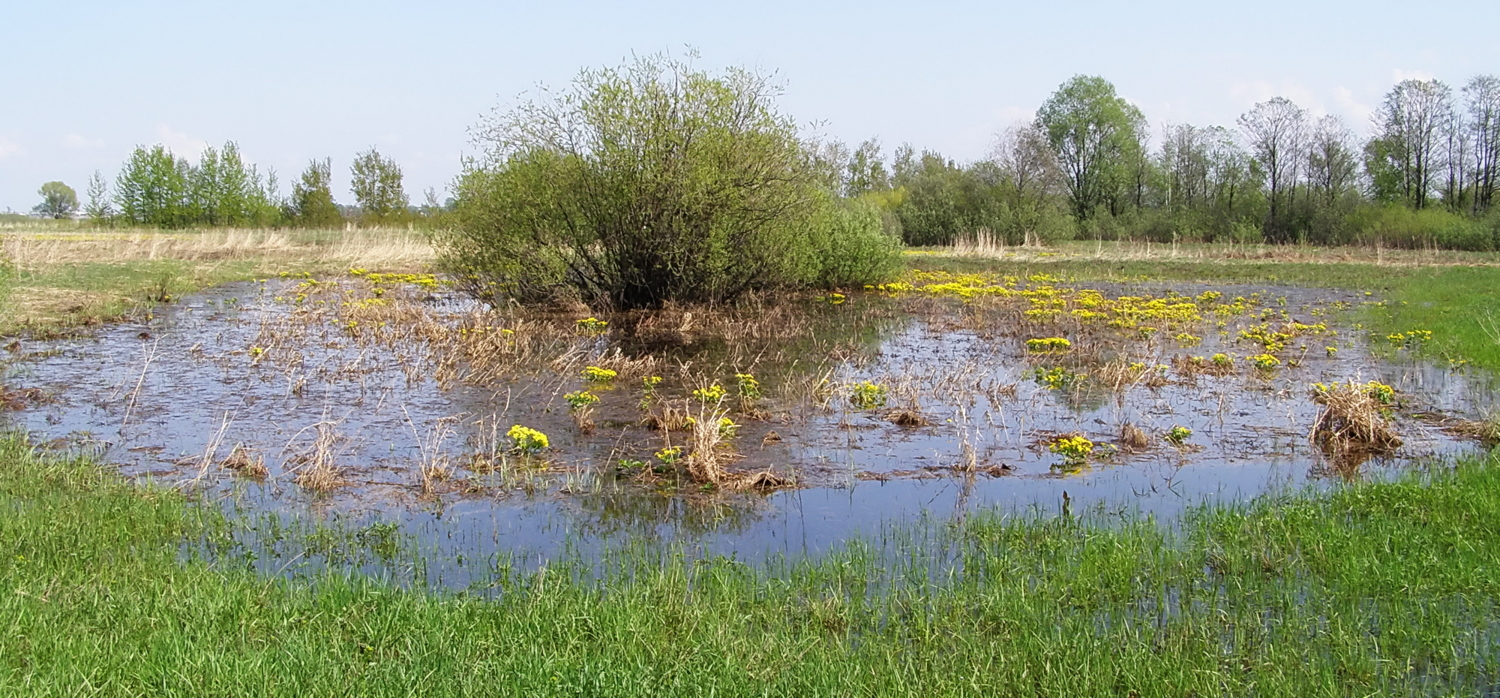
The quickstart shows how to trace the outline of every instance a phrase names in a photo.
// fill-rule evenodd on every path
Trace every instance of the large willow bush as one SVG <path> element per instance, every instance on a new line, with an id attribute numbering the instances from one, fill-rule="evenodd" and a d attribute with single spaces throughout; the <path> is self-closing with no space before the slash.
<path id="1" fill-rule="evenodd" d="M 447 265 L 477 296 L 491 302 L 511 297 L 522 302 L 570 297 L 601 309 L 653 308 L 668 303 L 721 303 L 752 290 L 875 283 L 892 274 L 899 260 L 899 241 L 883 232 L 879 213 L 827 193 L 793 120 L 775 109 L 778 88 L 768 77 L 738 68 L 713 75 L 666 56 L 650 56 L 613 69 L 583 70 L 567 90 L 541 95 L 487 118 L 474 133 L 483 154 L 467 167 L 458 184 L 458 226 L 440 239 Z"/>

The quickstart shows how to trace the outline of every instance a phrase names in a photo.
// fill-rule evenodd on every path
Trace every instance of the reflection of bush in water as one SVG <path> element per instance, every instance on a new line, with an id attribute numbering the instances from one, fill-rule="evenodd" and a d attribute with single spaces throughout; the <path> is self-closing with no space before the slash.
<path id="1" fill-rule="evenodd" d="M 691 320 L 697 327 L 681 332 L 675 327 L 665 331 L 650 320 L 650 314 L 636 314 L 615 324 L 619 334 L 611 336 L 610 349 L 618 348 L 627 357 L 653 355 L 664 360 L 665 366 L 686 363 L 703 367 L 723 367 L 726 385 L 738 370 L 753 368 L 759 384 L 780 387 L 824 372 L 832 356 L 857 360 L 876 356 L 884 343 L 909 325 L 916 318 L 891 299 L 867 295 L 854 302 L 837 305 L 785 301 L 775 304 L 779 322 L 754 336 L 742 336 L 732 328 L 762 321 L 764 306 L 750 305 L 713 312 L 721 315 L 711 320 Z M 717 329 L 727 325 L 735 335 L 727 338 Z"/>
<path id="2" fill-rule="evenodd" d="M 715 532 L 744 532 L 752 529 L 771 508 L 766 496 L 750 493 L 685 494 L 678 496 L 664 496 L 660 493 L 627 489 L 618 492 L 580 496 L 569 501 L 573 506 L 565 508 L 580 532 L 589 535 L 611 535 L 623 533 L 652 537 L 662 532 L 663 524 L 676 526 L 681 532 L 694 535 Z"/>

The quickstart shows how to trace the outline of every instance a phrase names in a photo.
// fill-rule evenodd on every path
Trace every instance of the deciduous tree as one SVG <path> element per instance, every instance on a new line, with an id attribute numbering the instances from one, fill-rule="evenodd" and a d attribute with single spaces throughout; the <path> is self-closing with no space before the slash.
<path id="1" fill-rule="evenodd" d="M 1103 205 L 1117 206 L 1135 173 L 1136 159 L 1141 157 L 1140 138 L 1145 120 L 1139 109 L 1117 95 L 1113 84 L 1101 77 L 1078 75 L 1066 82 L 1046 100 L 1038 111 L 1037 125 L 1045 132 L 1064 175 L 1075 217 L 1085 220 Z"/>
<path id="2" fill-rule="evenodd" d="M 333 227 L 342 223 L 342 216 L 332 196 L 331 189 L 331 159 L 312 160 L 298 181 L 294 183 L 288 208 L 291 217 L 300 227 Z"/>
<path id="3" fill-rule="evenodd" d="M 1263 226 L 1263 232 L 1268 242 L 1283 243 L 1292 241 L 1292 229 L 1288 219 L 1291 199 L 1304 164 L 1308 126 L 1307 112 L 1285 97 L 1275 97 L 1270 100 L 1256 104 L 1253 109 L 1239 117 L 1239 125 L 1249 144 L 1252 155 L 1258 162 L 1264 175 L 1269 208 Z"/>
<path id="4" fill-rule="evenodd" d="M 1408 205 L 1418 209 L 1426 208 L 1436 185 L 1436 177 L 1447 167 L 1443 159 L 1445 147 L 1445 135 L 1452 118 L 1451 89 L 1440 81 L 1407 79 L 1397 84 L 1387 95 L 1374 116 L 1375 138 L 1383 144 L 1376 152 L 1388 162 L 1373 164 L 1376 171 L 1386 167 L 1394 174 L 1401 198 Z"/>
<path id="5" fill-rule="evenodd" d="M 379 223 L 396 221 L 406 216 L 409 200 L 403 188 L 403 175 L 400 167 L 393 159 L 384 157 L 374 147 L 356 155 L 351 167 L 351 189 L 361 210 L 361 216 L 366 222 Z"/>
<path id="6" fill-rule="evenodd" d="M 68 218 L 78 211 L 79 203 L 75 190 L 60 181 L 51 181 L 43 184 L 38 191 L 43 200 L 33 210 L 42 215 L 56 219 Z"/>

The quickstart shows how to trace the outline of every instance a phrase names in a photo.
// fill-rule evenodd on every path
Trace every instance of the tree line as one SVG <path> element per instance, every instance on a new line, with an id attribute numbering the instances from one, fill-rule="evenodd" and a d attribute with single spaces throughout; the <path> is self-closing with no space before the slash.
<path id="1" fill-rule="evenodd" d="M 1500 215 L 1494 207 L 1494 191 L 1500 172 L 1500 77 L 1478 75 L 1456 91 L 1438 80 L 1404 80 L 1391 89 L 1372 118 L 1370 137 L 1361 140 L 1339 116 L 1318 116 L 1282 96 L 1256 104 L 1230 127 L 1165 124 L 1153 149 L 1150 121 L 1100 76 L 1077 76 L 1062 84 L 1038 109 L 1035 120 L 1002 131 L 988 156 L 967 165 L 904 143 L 888 159 L 875 139 L 851 149 L 837 142 L 821 145 L 819 159 L 829 185 L 847 196 L 873 201 L 899 223 L 903 240 L 910 245 L 942 245 L 984 231 L 1009 244 L 1072 238 L 1335 244 L 1378 244 L 1407 247 L 1433 246 L 1481 250 L 1500 248 Z"/>
<path id="2" fill-rule="evenodd" d="M 403 174 L 399 165 L 373 148 L 355 155 L 351 168 L 351 187 L 356 203 L 352 208 L 337 204 L 332 194 L 332 159 L 313 159 L 284 197 L 275 170 L 264 171 L 244 160 L 236 143 L 228 142 L 221 147 L 206 147 L 195 165 L 161 145 L 136 147 L 111 184 L 99 170 L 90 178 L 82 205 L 75 191 L 62 182 L 47 182 L 39 192 L 44 200 L 33 211 L 52 218 L 68 218 L 80 213 L 95 223 L 153 226 L 167 228 L 200 227 L 340 227 L 347 221 L 370 225 L 402 224 L 435 220 L 451 207 L 438 203 L 436 190 L 428 189 L 424 206 L 412 207 L 403 185 Z"/>

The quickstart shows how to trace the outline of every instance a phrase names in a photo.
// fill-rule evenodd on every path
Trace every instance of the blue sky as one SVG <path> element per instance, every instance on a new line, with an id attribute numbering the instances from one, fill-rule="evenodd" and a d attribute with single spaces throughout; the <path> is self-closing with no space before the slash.
<path id="1" fill-rule="evenodd" d="M 163 143 L 190 159 L 205 145 L 236 140 L 249 161 L 277 170 L 286 189 L 311 157 L 333 157 L 338 201 L 351 202 L 346 176 L 352 155 L 373 145 L 402 164 L 414 203 L 428 186 L 444 191 L 471 147 L 466 130 L 491 108 L 506 104 L 538 83 L 561 87 L 582 67 L 619 63 L 631 53 L 698 48 L 703 66 L 746 65 L 777 72 L 787 85 L 781 107 L 802 122 L 823 122 L 823 132 L 852 143 L 877 135 L 889 150 L 904 140 L 966 161 L 983 157 L 996 131 L 1029 116 L 1057 85 L 1075 73 L 1101 74 L 1144 111 L 1157 131 L 1166 123 L 1228 124 L 1257 101 L 1281 94 L 1315 111 L 1342 115 L 1362 134 L 1371 108 L 1399 77 L 1438 77 L 1457 87 L 1476 73 L 1500 73 L 1500 3 L 1459 1 L 1427 6 L 1381 2 L 1135 3 L 785 2 L 556 2 L 531 4 L 443 2 L 86 2 L 7 0 L 0 4 L 0 209 L 29 210 L 43 181 L 59 179 L 82 191 L 95 168 L 112 178 L 135 144 Z"/>

